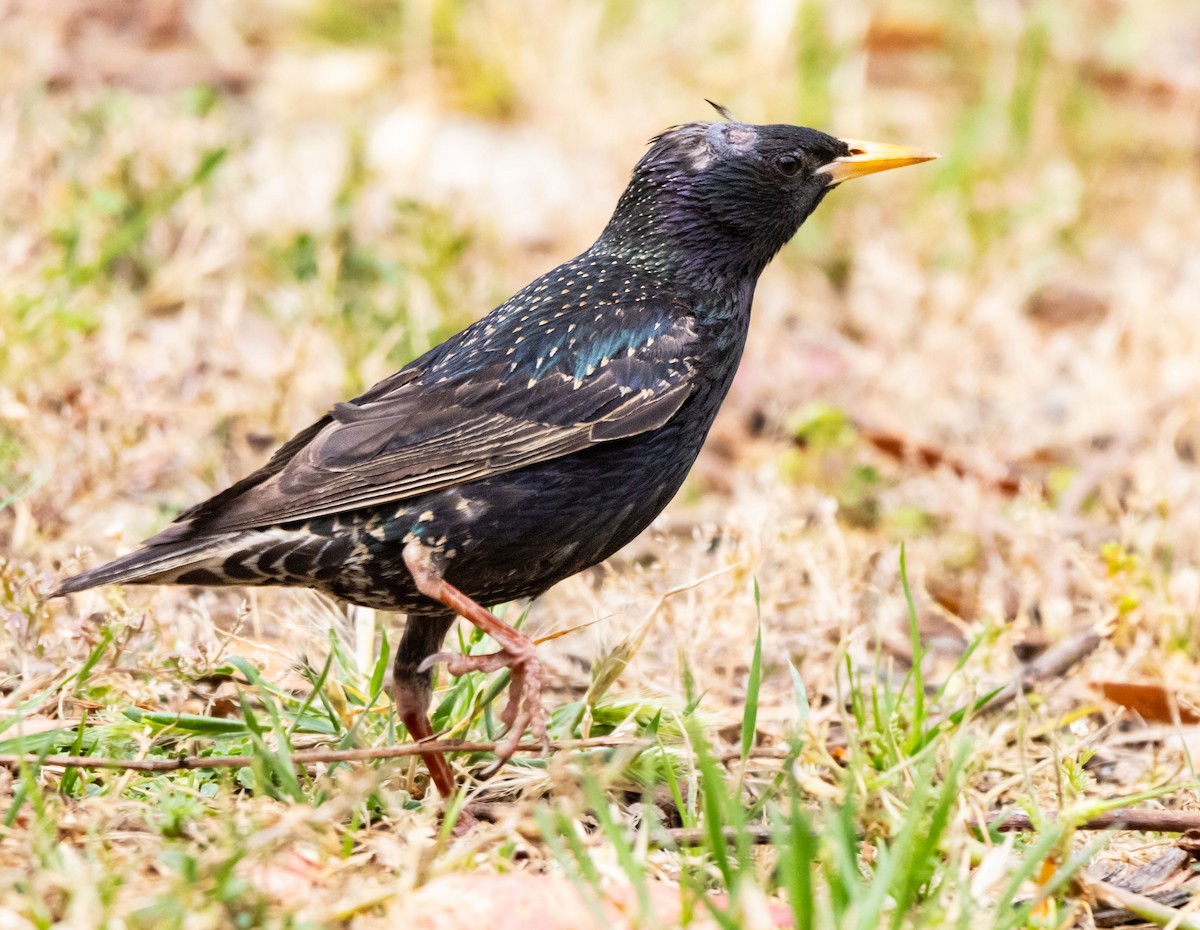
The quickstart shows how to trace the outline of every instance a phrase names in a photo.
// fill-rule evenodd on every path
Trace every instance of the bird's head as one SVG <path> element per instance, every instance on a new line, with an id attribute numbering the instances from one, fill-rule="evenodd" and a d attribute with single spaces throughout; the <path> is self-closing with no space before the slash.
<path id="1" fill-rule="evenodd" d="M 832 189 L 846 180 L 935 158 L 932 154 L 906 147 L 845 140 L 808 128 L 786 125 L 755 125 L 732 121 L 712 123 L 690 123 L 672 128 L 656 137 L 636 168 L 599 245 L 715 285 L 756 277 Z"/>

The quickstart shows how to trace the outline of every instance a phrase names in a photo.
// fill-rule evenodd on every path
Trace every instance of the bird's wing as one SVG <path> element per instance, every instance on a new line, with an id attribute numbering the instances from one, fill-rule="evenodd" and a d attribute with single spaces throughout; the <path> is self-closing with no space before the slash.
<path id="1" fill-rule="evenodd" d="M 623 325 L 585 343 L 581 338 L 528 364 L 515 360 L 502 339 L 471 354 L 480 366 L 467 369 L 460 360 L 451 365 L 431 353 L 352 402 L 341 404 L 285 445 L 264 468 L 183 515 L 153 542 L 163 542 L 196 532 L 230 532 L 307 519 L 405 499 L 525 467 L 659 428 L 673 416 L 691 393 L 695 333 L 690 318 L 675 306 L 670 313 L 622 313 Z"/>

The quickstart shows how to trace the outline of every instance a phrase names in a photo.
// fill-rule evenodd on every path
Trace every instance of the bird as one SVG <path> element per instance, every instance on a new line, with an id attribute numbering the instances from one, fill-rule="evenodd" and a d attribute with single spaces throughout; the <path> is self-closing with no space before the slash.
<path id="1" fill-rule="evenodd" d="M 451 675 L 510 668 L 509 700 L 500 715 L 505 728 L 484 777 L 508 762 L 526 731 L 548 748 L 543 690 L 549 681 L 531 640 L 488 607 L 531 597 L 613 555 L 646 528 L 681 488 L 732 382 L 746 341 L 756 283 L 764 269 L 830 192 L 845 181 L 938 157 L 920 149 L 844 139 L 800 125 L 740 123 L 718 106 L 722 120 L 677 124 L 652 138 L 600 235 L 589 248 L 533 281 L 486 315 L 350 401 L 339 403 L 280 447 L 263 467 L 192 507 L 135 551 L 61 581 L 52 597 L 111 583 L 309 587 L 354 604 L 407 615 L 393 661 L 391 693 L 396 714 L 418 744 L 435 737 L 428 717 L 434 665 L 444 664 Z M 487 634 L 499 648 L 486 656 L 445 652 L 442 641 L 458 616 Z M 422 753 L 433 784 L 444 799 L 456 791 L 455 776 L 440 752 Z"/>

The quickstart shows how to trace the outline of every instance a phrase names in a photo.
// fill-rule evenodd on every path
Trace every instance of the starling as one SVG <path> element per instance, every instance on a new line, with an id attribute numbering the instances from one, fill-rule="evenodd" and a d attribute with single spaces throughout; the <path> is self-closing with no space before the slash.
<path id="1" fill-rule="evenodd" d="M 843 181 L 936 157 L 916 149 L 839 139 L 812 129 L 786 125 L 752 125 L 731 120 L 682 124 L 654 137 L 600 237 L 586 251 L 529 284 L 495 310 L 349 402 L 341 403 L 278 450 L 265 466 L 181 515 L 136 551 L 62 582 L 56 596 L 106 583 L 309 586 L 357 605 L 407 614 L 406 626 L 394 659 L 393 691 L 396 710 L 414 740 L 430 739 L 431 667 L 444 661 L 450 674 L 511 668 L 510 698 L 501 716 L 507 728 L 491 770 L 508 760 L 527 728 L 545 745 L 546 719 L 540 695 L 547 679 L 530 640 L 482 606 L 531 597 L 612 555 L 641 532 L 672 499 L 687 475 L 732 381 L 744 346 L 757 278 L 830 190 Z M 496 641 L 499 651 L 477 657 L 441 651 L 443 640 L 456 615 L 465 618 Z M 433 782 L 444 797 L 455 788 L 451 770 L 440 753 L 423 754 Z"/>

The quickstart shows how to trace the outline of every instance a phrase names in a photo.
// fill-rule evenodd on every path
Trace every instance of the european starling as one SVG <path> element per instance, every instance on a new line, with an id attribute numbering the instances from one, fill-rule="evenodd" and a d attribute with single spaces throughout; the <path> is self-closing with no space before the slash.
<path id="1" fill-rule="evenodd" d="M 544 744 L 547 726 L 540 693 L 547 679 L 530 640 L 481 606 L 532 597 L 615 553 L 644 529 L 675 495 L 693 463 L 734 376 L 745 343 L 757 277 L 830 190 L 845 180 L 934 158 L 916 149 L 846 140 L 791 125 L 753 125 L 732 121 L 679 125 L 654 138 L 604 230 L 591 248 L 534 281 L 489 314 L 293 437 L 259 470 L 186 512 L 131 554 L 63 581 L 58 596 L 108 583 L 308 586 L 358 605 L 408 614 L 394 661 L 393 685 L 396 708 L 413 739 L 433 736 L 427 715 L 433 664 L 445 662 L 451 674 L 511 668 L 510 698 L 501 718 L 507 727 L 492 769 L 506 761 L 528 727 Z M 442 652 L 442 641 L 457 614 L 495 639 L 500 651 L 481 657 Z M 449 765 L 439 753 L 426 753 L 432 780 L 444 797 L 455 787 Z"/>

